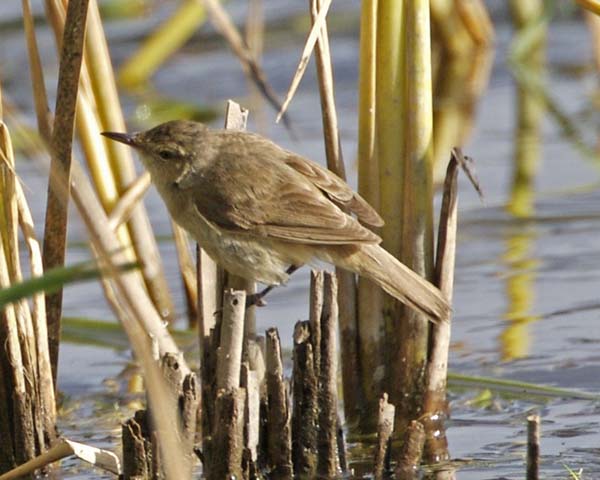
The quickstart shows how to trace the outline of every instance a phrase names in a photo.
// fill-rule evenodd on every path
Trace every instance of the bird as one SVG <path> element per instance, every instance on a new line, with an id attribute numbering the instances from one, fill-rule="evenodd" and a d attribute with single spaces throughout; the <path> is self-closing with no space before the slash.
<path id="1" fill-rule="evenodd" d="M 266 291 L 277 285 L 286 283 L 291 272 L 303 265 L 323 261 L 372 280 L 395 299 L 424 314 L 434 322 L 446 320 L 451 307 L 438 288 L 406 266 L 380 246 L 381 239 L 371 228 L 381 227 L 384 223 L 380 215 L 342 179 L 317 163 L 283 148 L 265 137 L 250 132 L 224 129 L 213 129 L 202 123 L 186 120 L 172 120 L 137 133 L 101 132 L 106 137 L 134 148 L 175 222 L 188 232 L 211 258 L 230 273 L 267 285 Z"/>

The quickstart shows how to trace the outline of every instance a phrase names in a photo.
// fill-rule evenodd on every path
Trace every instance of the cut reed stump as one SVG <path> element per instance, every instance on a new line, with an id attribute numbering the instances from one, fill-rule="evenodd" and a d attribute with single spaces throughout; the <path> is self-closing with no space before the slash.
<path id="1" fill-rule="evenodd" d="M 293 401 L 292 424 L 292 456 L 294 467 L 294 474 L 308 478 L 313 478 L 316 472 L 317 462 L 317 449 L 318 407 L 317 401 L 318 395 L 318 388 L 314 349 L 311 340 L 315 337 L 311 333 L 310 322 L 298 322 L 295 327 L 294 336 L 293 367 Z"/>
<path id="2" fill-rule="evenodd" d="M 395 472 L 396 476 L 396 480 L 415 480 L 419 478 L 419 467 L 422 455 L 425 439 L 425 430 L 423 426 L 420 422 L 413 420 L 406 429 L 404 442 L 398 460 Z"/>
<path id="3" fill-rule="evenodd" d="M 248 362 L 242 363 L 241 385 L 245 390 L 246 395 L 244 413 L 244 449 L 242 462 L 243 478 L 248 479 L 255 478 L 259 469 L 258 461 L 260 423 L 260 384 L 259 375 L 256 371 L 251 369 Z"/>
<path id="4" fill-rule="evenodd" d="M 391 437 L 393 432 L 394 424 L 395 409 L 394 405 L 388 403 L 388 396 L 385 392 L 380 400 L 379 407 L 378 422 L 377 441 L 374 459 L 374 476 L 375 480 L 381 480 L 386 472 L 390 470 L 391 448 Z"/>
<path id="5" fill-rule="evenodd" d="M 267 415 L 267 466 L 270 473 L 270 478 L 277 479 L 288 479 L 293 477 L 290 414 L 290 407 L 288 401 L 288 389 L 283 376 L 283 367 L 280 340 L 277 329 L 273 328 L 266 331 L 266 363 L 267 371 L 266 375 L 268 402 Z"/>
<path id="6" fill-rule="evenodd" d="M 324 276 L 323 291 L 323 307 L 321 317 L 321 350 L 318 399 L 319 407 L 319 427 L 317 443 L 318 447 L 318 456 L 317 471 L 318 475 L 327 478 L 333 478 L 340 474 L 338 451 L 337 428 L 338 424 L 337 411 L 338 402 L 337 387 L 338 362 L 336 341 L 338 322 L 337 289 L 337 280 L 333 274 L 326 272 Z"/>
<path id="7" fill-rule="evenodd" d="M 210 449 L 205 451 L 210 453 L 205 464 L 206 470 L 206 479 L 211 480 L 218 480 L 231 478 L 242 479 L 242 458 L 244 442 L 244 421 L 245 393 L 244 389 L 232 387 L 218 390 L 215 405 L 215 414 L 218 421 L 218 425 L 213 433 Z"/>
<path id="8" fill-rule="evenodd" d="M 138 480 L 160 478 L 164 478 L 163 465 L 159 452 L 159 437 L 152 419 L 154 409 L 150 403 L 148 410 L 138 410 L 133 417 L 125 422 L 122 427 L 123 451 L 123 478 Z M 195 439 L 200 394 L 198 390 L 195 374 L 191 373 L 184 375 L 181 368 L 181 354 L 167 353 L 160 360 L 161 369 L 170 393 L 177 398 L 180 439 L 180 446 L 189 466 L 191 466 Z M 159 410 L 156 414 L 161 415 Z M 186 472 L 191 475 L 191 471 Z"/>
<path id="9" fill-rule="evenodd" d="M 540 446 L 540 415 L 531 415 L 527 417 L 527 465 L 526 480 L 539 480 L 539 468 Z"/>
<path id="10" fill-rule="evenodd" d="M 207 346 L 214 353 L 204 352 L 204 358 L 213 361 L 216 357 L 216 364 L 203 367 L 203 374 L 208 373 L 209 377 L 203 377 L 203 388 L 205 389 L 203 409 L 203 428 L 208 429 L 204 431 L 203 440 L 205 474 L 208 479 L 235 478 L 242 478 L 242 461 L 245 448 L 245 420 L 249 415 L 246 409 L 247 393 L 245 388 L 240 388 L 242 351 L 244 330 L 246 291 L 228 290 L 224 292 L 222 316 L 211 332 L 212 343 Z M 254 397 L 252 403 L 257 403 Z"/>

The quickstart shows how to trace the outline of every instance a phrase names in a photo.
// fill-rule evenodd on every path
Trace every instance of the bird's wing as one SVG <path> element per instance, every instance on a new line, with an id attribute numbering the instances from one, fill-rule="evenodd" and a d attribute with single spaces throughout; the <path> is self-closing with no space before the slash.
<path id="1" fill-rule="evenodd" d="M 324 168 L 314 162 L 292 153 L 288 151 L 289 155 L 284 158 L 285 163 L 303 175 L 322 191 L 326 193 L 328 197 L 340 207 L 356 215 L 359 220 L 369 225 L 376 227 L 383 226 L 384 222 L 378 213 L 356 192 L 343 180 L 331 171 Z"/>
<path id="2" fill-rule="evenodd" d="M 186 182 L 193 190 L 196 209 L 207 219 L 226 230 L 260 236 L 271 237 L 298 243 L 319 244 L 380 243 L 380 238 L 338 207 L 342 200 L 333 201 L 329 193 L 301 171 L 297 159 L 292 167 L 284 160 L 289 153 L 262 137 L 245 134 L 237 138 L 238 142 L 229 141 L 222 144 L 216 158 L 209 168 L 195 172 L 193 182 Z M 315 169 L 314 177 L 322 178 L 321 183 L 326 184 L 326 178 Z M 352 203 L 351 198 L 346 193 L 345 202 Z M 336 192 L 342 188 L 328 187 Z M 256 161 L 249 161 L 252 156 Z"/>

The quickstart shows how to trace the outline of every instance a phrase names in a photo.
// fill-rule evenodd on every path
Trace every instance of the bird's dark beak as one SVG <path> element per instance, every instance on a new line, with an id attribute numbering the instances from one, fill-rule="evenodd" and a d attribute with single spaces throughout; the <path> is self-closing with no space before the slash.
<path id="1" fill-rule="evenodd" d="M 116 141 L 133 147 L 137 146 L 135 139 L 136 135 L 132 134 L 113 132 L 101 132 L 101 135 Z"/>

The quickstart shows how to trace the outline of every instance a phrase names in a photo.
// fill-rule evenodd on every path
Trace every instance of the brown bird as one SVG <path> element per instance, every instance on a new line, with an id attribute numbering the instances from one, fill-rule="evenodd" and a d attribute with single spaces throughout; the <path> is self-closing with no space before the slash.
<path id="1" fill-rule="evenodd" d="M 370 279 L 400 301 L 422 312 L 435 321 L 446 319 L 450 308 L 438 289 L 404 265 L 378 245 L 381 238 L 362 224 L 380 227 L 384 222 L 375 210 L 340 178 L 318 164 L 282 148 L 269 140 L 256 134 L 230 130 L 215 130 L 196 122 L 175 120 L 139 133 L 102 132 L 104 136 L 135 148 L 175 221 L 192 235 L 213 259 L 231 273 L 269 285 L 285 283 L 293 269 L 315 260 L 322 260 Z"/>

